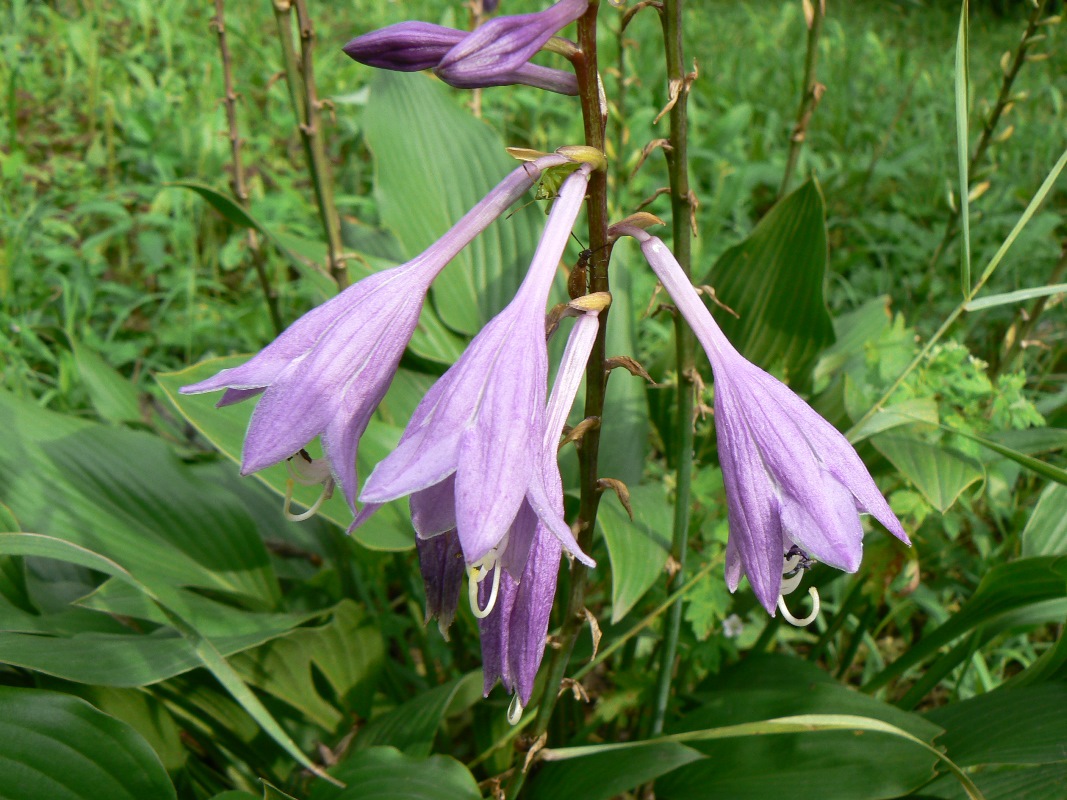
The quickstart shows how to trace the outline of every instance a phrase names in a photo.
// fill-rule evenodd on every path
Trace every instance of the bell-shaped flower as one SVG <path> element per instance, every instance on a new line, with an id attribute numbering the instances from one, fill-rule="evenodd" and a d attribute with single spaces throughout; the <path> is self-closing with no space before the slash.
<path id="1" fill-rule="evenodd" d="M 375 68 L 406 72 L 420 71 L 437 67 L 449 52 L 467 37 L 474 35 L 468 32 L 420 21 L 405 21 L 357 37 L 344 46 L 343 51 L 355 61 Z M 485 83 L 467 77 L 458 84 L 443 76 L 444 80 L 460 88 L 479 88 L 491 86 L 520 84 L 568 95 L 577 95 L 577 80 L 571 73 L 524 62 L 507 71 L 496 70 L 485 74 Z"/>
<path id="2" fill-rule="evenodd" d="M 509 715 L 518 715 L 530 699 L 536 674 L 543 658 L 562 551 L 560 540 L 544 525 L 525 499 L 506 536 L 507 546 L 500 558 L 489 569 L 472 568 L 469 589 L 471 608 L 479 619 L 483 659 L 484 692 L 487 696 L 498 679 L 516 698 Z M 439 628 L 445 636 L 455 614 L 465 566 L 455 526 L 454 475 L 436 486 L 412 496 L 413 519 L 418 533 L 416 543 L 427 596 L 427 618 L 437 617 Z M 574 401 L 598 330 L 597 309 L 582 312 L 572 329 L 547 408 L 547 420 L 540 460 L 545 482 L 555 489 L 550 496 L 556 513 L 563 516 L 563 491 L 555 452 L 570 408 Z"/>
<path id="3" fill-rule="evenodd" d="M 715 382 L 715 419 L 719 454 L 727 496 L 730 531 L 726 557 L 726 578 L 732 592 L 743 575 L 747 575 L 759 602 L 774 616 L 776 605 L 791 622 L 796 622 L 780 599 L 799 584 L 801 571 L 808 566 L 808 555 L 838 569 L 855 573 L 861 562 L 863 532 L 858 513 L 870 513 L 902 542 L 910 541 L 856 451 L 843 435 L 784 384 L 747 360 L 728 342 L 669 249 L 661 240 L 631 225 L 615 225 L 612 233 L 637 237 L 645 257 L 710 358 Z"/>
<path id="4" fill-rule="evenodd" d="M 352 525 L 359 525 L 382 503 L 412 494 L 413 520 L 420 535 L 431 536 L 456 527 L 465 563 L 479 575 L 486 576 L 507 548 L 507 536 L 524 502 L 575 556 L 590 564 L 551 498 L 559 487 L 548 485 L 539 457 L 546 428 L 547 355 L 544 314 L 549 292 L 565 244 L 583 201 L 590 167 L 585 164 L 564 181 L 525 279 L 511 303 L 473 339 L 463 356 L 434 384 L 416 409 L 396 449 L 375 467 L 359 497 L 366 504 Z"/>
<path id="5" fill-rule="evenodd" d="M 445 55 L 435 69 L 436 74 L 450 84 L 459 88 L 472 88 L 506 84 L 514 81 L 506 79 L 525 65 L 554 34 L 583 15 L 588 7 L 588 0 L 561 0 L 544 11 L 528 14 L 498 17 L 484 24 L 468 35 Z"/>
<path id="6" fill-rule="evenodd" d="M 296 482 L 324 482 L 324 496 L 339 484 L 353 510 L 358 489 L 356 456 L 359 440 L 390 383 L 416 325 L 426 292 L 433 279 L 472 239 L 512 205 L 538 180 L 543 169 L 567 162 L 563 156 L 550 155 L 521 165 L 502 181 L 433 246 L 406 264 L 369 276 L 301 317 L 250 361 L 180 390 L 187 395 L 227 389 L 218 405 L 228 405 L 263 393 L 250 420 L 243 448 L 241 472 L 246 475 L 299 455 L 291 464 Z M 302 450 L 316 435 L 321 437 L 327 468 L 310 460 Z"/>
<path id="7" fill-rule="evenodd" d="M 507 553 L 496 569 L 499 586 L 495 609 L 491 601 L 492 584 L 488 577 L 482 580 L 475 610 L 479 617 L 483 662 L 484 694 L 488 695 L 498 678 L 507 692 L 517 695 L 509 712 L 509 720 L 515 725 L 517 715 L 529 702 L 535 678 L 544 654 L 551 611 L 553 605 L 562 550 L 561 543 L 531 511 L 524 505 L 508 533 L 509 549 L 526 542 L 524 563 L 519 574 L 508 569 Z M 556 514 L 563 515 L 563 493 L 556 451 L 567 415 L 573 403 L 599 328 L 596 312 L 587 312 L 578 318 L 572 330 L 548 404 L 546 429 L 541 458 L 545 481 L 555 488 L 551 496 Z M 487 607 L 491 613 L 480 614 Z"/>

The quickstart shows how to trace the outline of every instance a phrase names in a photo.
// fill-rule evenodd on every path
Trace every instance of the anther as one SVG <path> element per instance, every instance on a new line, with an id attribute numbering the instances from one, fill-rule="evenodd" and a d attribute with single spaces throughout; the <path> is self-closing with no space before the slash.
<path id="1" fill-rule="evenodd" d="M 521 718 L 524 708 L 517 693 L 512 698 L 507 713 L 507 720 L 509 724 L 513 726 L 517 725 Z"/>
<path id="2" fill-rule="evenodd" d="M 786 620 L 791 624 L 798 627 L 804 627 L 810 624 L 816 620 L 819 614 L 821 606 L 819 595 L 816 587 L 809 587 L 809 595 L 812 601 L 812 610 L 807 617 L 799 619 L 793 616 L 785 604 L 784 596 L 779 595 L 777 606 Z"/>

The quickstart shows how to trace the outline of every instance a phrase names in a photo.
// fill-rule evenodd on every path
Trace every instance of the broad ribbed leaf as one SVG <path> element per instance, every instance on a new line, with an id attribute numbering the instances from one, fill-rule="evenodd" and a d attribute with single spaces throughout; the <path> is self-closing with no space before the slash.
<path id="1" fill-rule="evenodd" d="M 256 399 L 216 409 L 219 394 L 183 395 L 179 393 L 180 387 L 201 381 L 224 369 L 244 363 L 251 356 L 232 356 L 201 362 L 182 371 L 157 375 L 156 379 L 175 407 L 200 433 L 226 456 L 239 464 L 245 435 Z M 369 549 L 380 550 L 405 550 L 415 546 L 410 523 L 403 504 L 393 503 L 384 507 L 365 524 L 351 533 L 354 539 Z M 372 467 L 394 447 L 399 438 L 401 430 L 373 420 L 361 441 L 358 462 L 361 477 L 368 475 Z M 339 490 L 319 508 L 318 515 L 345 529 L 352 522 L 352 513 Z M 255 474 L 266 486 L 284 497 L 289 476 L 285 464 L 279 464 Z M 313 504 L 321 491 L 321 487 L 295 485 L 293 492 L 294 503 L 306 507 Z M 316 448 L 311 446 L 308 451 L 318 456 Z"/>
<path id="2" fill-rule="evenodd" d="M 503 141 L 486 125 L 475 118 L 451 97 L 445 86 L 422 75 L 379 71 L 375 77 L 365 115 L 367 141 L 375 157 L 377 195 L 382 222 L 395 236 L 408 259 L 416 255 L 443 235 L 518 163 L 505 154 Z M 430 290 L 436 311 L 451 329 L 472 336 L 496 313 L 506 305 L 526 273 L 544 219 L 539 208 L 532 206 L 494 223 L 448 266 Z"/>
<path id="3" fill-rule="evenodd" d="M 631 489 L 631 504 L 634 514 L 633 521 L 613 496 L 601 502 L 597 523 L 605 538 L 611 563 L 612 589 L 612 624 L 616 624 L 626 615 L 662 574 L 670 549 L 670 532 L 674 513 L 662 485 L 637 486 Z"/>
<path id="4" fill-rule="evenodd" d="M 391 747 L 376 747 L 356 752 L 339 765 L 330 770 L 331 775 L 348 785 L 344 790 L 321 782 L 313 786 L 309 800 L 444 800 L 480 800 L 482 795 L 473 777 L 466 767 L 451 757 L 438 755 L 427 758 L 410 757 Z"/>
<path id="5" fill-rule="evenodd" d="M 714 288 L 718 299 L 738 314 L 738 319 L 706 300 L 726 334 L 746 357 L 764 368 L 782 367 L 794 387 L 803 389 L 810 384 L 812 367 L 821 350 L 834 341 L 833 325 L 824 300 L 824 286 L 828 260 L 824 202 L 817 182 L 812 179 L 778 202 L 757 225 L 745 241 L 726 251 L 702 281 Z"/>
<path id="6" fill-rule="evenodd" d="M 672 742 L 637 742 L 622 748 L 590 753 L 583 757 L 545 763 L 537 774 L 530 787 L 529 796 L 535 800 L 604 800 L 625 795 L 627 791 L 687 764 L 706 758 L 704 754 L 683 744 Z"/>
<path id="7" fill-rule="evenodd" d="M 0 793 L 4 800 L 163 800 L 176 797 L 175 790 L 157 756 L 143 739 L 128 725 L 97 710 L 81 699 L 55 692 L 0 686 Z"/>
<path id="8" fill-rule="evenodd" d="M 896 469 L 914 485 L 935 508 L 944 513 L 952 506 L 965 489 L 984 478 L 985 473 L 981 464 L 968 456 L 940 445 L 901 435 L 880 434 L 871 438 L 871 442 L 893 465 Z"/>
<path id="9" fill-rule="evenodd" d="M 93 406 L 102 419 L 115 423 L 140 422 L 142 418 L 137 390 L 132 383 L 106 362 L 100 355 L 83 344 L 74 341 L 73 352 L 76 366 L 83 385 L 88 393 Z"/>
<path id="10" fill-rule="evenodd" d="M 113 428 L 45 411 L 38 406 L 0 392 L 0 428 L 6 432 L 4 446 L 0 451 L 0 498 L 18 518 L 23 528 L 49 534 L 115 559 L 141 580 L 156 586 L 189 586 L 224 593 L 264 609 L 277 605 L 280 592 L 266 550 L 252 520 L 239 501 L 180 462 L 163 441 L 148 434 Z"/>
<path id="11" fill-rule="evenodd" d="M 733 800 L 781 800 L 784 794 L 792 800 L 870 800 L 897 797 L 933 779 L 937 757 L 921 745 L 931 743 L 941 729 L 917 715 L 910 714 L 840 685 L 813 665 L 787 656 L 749 656 L 744 662 L 726 670 L 710 684 L 711 691 L 698 695 L 699 705 L 684 715 L 675 738 L 709 757 L 681 768 L 657 781 L 656 796 L 668 800 L 698 797 L 727 797 Z M 715 729 L 748 723 L 758 724 L 733 734 Z M 795 722 L 781 726 L 759 721 L 792 716 Z M 822 717 L 824 722 L 804 729 L 799 719 Z"/>
<path id="12" fill-rule="evenodd" d="M 369 701 L 384 659 L 384 642 L 380 629 L 366 620 L 362 611 L 351 601 L 343 601 L 334 608 L 331 622 L 316 628 L 299 628 L 252 651 L 248 651 L 231 660 L 233 667 L 248 682 L 299 709 L 310 720 L 328 730 L 334 730 L 352 709 L 365 716 L 369 711 Z M 338 708 L 320 694 L 316 673 L 324 679 L 342 706 Z"/>
<path id="13" fill-rule="evenodd" d="M 983 764 L 1039 764 L 1067 761 L 1064 745 L 1067 740 L 1067 687 L 1060 682 L 1046 685 L 995 691 L 960 702 L 951 703 L 925 713 L 926 718 L 946 730 L 938 740 L 959 766 L 975 766 Z"/>
<path id="14" fill-rule="evenodd" d="M 363 749 L 379 745 L 387 745 L 398 749 L 411 756 L 425 757 L 430 755 L 434 739 L 446 712 L 454 697 L 474 684 L 480 689 L 483 681 L 481 672 L 477 671 L 421 693 L 389 712 L 377 716 L 361 729 L 353 745 L 353 749 Z"/>
<path id="15" fill-rule="evenodd" d="M 1067 486 L 1052 483 L 1048 485 L 1043 491 L 1021 535 L 1022 543 L 1022 556 L 1027 557 L 1049 555 L 1067 555 Z"/>

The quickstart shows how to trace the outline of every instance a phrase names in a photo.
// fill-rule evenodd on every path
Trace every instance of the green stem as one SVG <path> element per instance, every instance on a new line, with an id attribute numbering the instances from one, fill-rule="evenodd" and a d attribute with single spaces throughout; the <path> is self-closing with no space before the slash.
<path id="1" fill-rule="evenodd" d="M 687 137 L 687 104 L 689 88 L 684 65 L 682 16 L 684 0 L 666 0 L 661 18 L 664 36 L 667 74 L 672 95 L 676 100 L 670 112 L 669 150 L 665 148 L 670 180 L 674 255 L 687 275 L 691 275 L 691 195 L 688 178 Z M 694 337 L 682 318 L 675 316 L 675 353 L 678 387 L 674 446 L 676 477 L 672 555 L 679 568 L 672 579 L 678 584 L 684 584 L 690 516 L 694 437 L 693 422 L 696 366 Z M 682 603 L 676 603 L 667 618 L 655 695 L 651 730 L 653 736 L 662 734 L 668 702 L 682 616 Z"/>
<path id="2" fill-rule="evenodd" d="M 811 3 L 812 13 L 808 34 L 801 99 L 797 114 L 797 119 L 791 135 L 786 167 L 777 197 L 783 197 L 788 190 L 801 150 L 806 139 L 809 124 L 824 89 L 815 79 L 818 51 L 818 44 L 825 15 L 825 0 L 815 0 Z"/>

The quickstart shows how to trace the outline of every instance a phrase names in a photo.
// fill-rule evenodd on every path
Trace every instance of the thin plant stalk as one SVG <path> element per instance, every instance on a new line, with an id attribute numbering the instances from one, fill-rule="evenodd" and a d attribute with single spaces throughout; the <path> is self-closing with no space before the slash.
<path id="1" fill-rule="evenodd" d="M 303 146 L 327 246 L 327 271 L 340 290 L 348 286 L 349 280 L 342 253 L 340 222 L 334 199 L 331 172 L 325 149 L 321 115 L 322 104 L 318 98 L 314 76 L 313 55 L 314 31 L 305 0 L 272 0 L 282 51 L 284 70 L 294 114 Z M 292 29 L 292 11 L 295 6 L 300 39 L 300 56 L 297 55 Z"/>
<path id="2" fill-rule="evenodd" d="M 238 97 L 234 89 L 230 53 L 226 33 L 224 9 L 224 0 L 215 0 L 215 16 L 211 22 L 217 34 L 223 73 L 225 95 L 224 100 L 233 168 L 231 183 L 233 193 L 239 204 L 247 210 L 249 206 L 249 196 L 241 154 L 242 140 L 239 134 L 236 106 Z M 281 333 L 284 328 L 279 311 L 277 292 L 270 280 L 264 264 L 264 255 L 255 230 L 249 229 L 246 234 L 253 265 L 261 287 L 275 333 Z"/>
<path id="3" fill-rule="evenodd" d="M 1001 86 L 994 105 L 983 127 L 973 154 L 969 160 L 967 174 L 972 177 L 995 139 L 995 134 L 1000 121 L 1016 100 L 1013 90 L 1014 84 L 1027 58 L 1030 47 L 1041 40 L 1034 37 L 1042 22 L 1047 0 L 1035 0 L 1024 32 L 1008 66 L 1004 71 Z M 958 215 L 951 210 L 946 220 L 944 233 L 928 264 L 926 274 L 917 294 L 927 294 L 938 264 L 945 251 L 958 231 L 959 221 Z"/>
<path id="4" fill-rule="evenodd" d="M 678 262 L 687 275 L 691 275 L 691 233 L 692 195 L 689 186 L 687 148 L 687 107 L 689 80 L 685 71 L 683 45 L 683 0 L 666 0 L 661 18 L 664 36 L 667 74 L 673 104 L 669 116 L 669 148 L 664 148 L 668 166 L 672 215 L 673 251 Z M 690 518 L 694 438 L 694 405 L 697 386 L 694 336 L 680 315 L 675 316 L 675 357 L 678 382 L 675 434 L 673 444 L 676 474 L 674 505 L 672 554 L 677 566 L 673 582 L 684 585 Z M 669 697 L 682 615 L 681 602 L 673 605 L 665 621 L 664 639 L 655 692 L 651 729 L 653 737 L 662 733 Z"/>
<path id="5" fill-rule="evenodd" d="M 819 41 L 825 16 L 825 0 L 813 0 L 805 3 L 806 9 L 810 9 L 810 17 L 807 21 L 808 33 L 801 98 L 794 127 L 791 134 L 785 170 L 778 194 L 779 199 L 787 193 L 794 174 L 801 150 L 806 139 L 810 121 L 826 88 L 816 80 L 816 72 Z"/>

